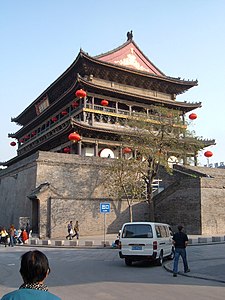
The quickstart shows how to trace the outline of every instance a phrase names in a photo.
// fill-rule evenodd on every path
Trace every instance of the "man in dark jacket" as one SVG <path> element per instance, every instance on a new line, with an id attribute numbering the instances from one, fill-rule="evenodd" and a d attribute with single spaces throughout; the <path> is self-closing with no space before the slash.
<path id="1" fill-rule="evenodd" d="M 178 232 L 173 235 L 173 244 L 175 248 L 175 253 L 173 271 L 173 276 L 176 277 L 178 272 L 178 266 L 179 258 L 181 255 L 183 262 L 184 267 L 184 271 L 185 273 L 190 272 L 190 269 L 188 267 L 187 259 L 186 254 L 186 247 L 188 243 L 188 238 L 186 234 L 182 232 L 183 226 L 179 225 L 178 228 Z"/>

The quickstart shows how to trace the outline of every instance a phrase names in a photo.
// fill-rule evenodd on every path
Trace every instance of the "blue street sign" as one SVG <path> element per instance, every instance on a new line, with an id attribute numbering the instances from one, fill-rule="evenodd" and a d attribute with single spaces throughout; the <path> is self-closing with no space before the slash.
<path id="1" fill-rule="evenodd" d="M 100 203 L 100 213 L 110 213 L 110 203 Z"/>

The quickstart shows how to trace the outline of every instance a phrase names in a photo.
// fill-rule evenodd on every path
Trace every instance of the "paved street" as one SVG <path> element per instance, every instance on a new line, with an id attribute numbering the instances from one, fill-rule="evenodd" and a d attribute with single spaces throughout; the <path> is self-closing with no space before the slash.
<path id="1" fill-rule="evenodd" d="M 188 256 L 191 272 L 186 276 L 180 275 L 176 278 L 162 267 L 157 267 L 152 265 L 136 264 L 131 267 L 125 266 L 124 261 L 118 258 L 118 249 L 77 249 L 43 248 L 39 249 L 48 256 L 51 268 L 51 274 L 46 282 L 50 291 L 58 295 L 63 299 L 82 299 L 80 300 L 93 299 L 105 300 L 112 299 L 161 299 L 165 300 L 180 299 L 184 300 L 192 298 L 195 299 L 224 299 L 225 289 L 225 261 L 224 257 L 225 249 L 225 244 L 220 244 L 216 245 L 192 246 L 188 247 Z M 17 288 L 21 283 L 21 279 L 19 273 L 20 257 L 22 253 L 35 248 L 23 247 L 5 248 L 0 245 L 0 297 L 7 292 Z M 169 270 L 171 266 L 171 262 L 167 261 L 165 265 Z"/>

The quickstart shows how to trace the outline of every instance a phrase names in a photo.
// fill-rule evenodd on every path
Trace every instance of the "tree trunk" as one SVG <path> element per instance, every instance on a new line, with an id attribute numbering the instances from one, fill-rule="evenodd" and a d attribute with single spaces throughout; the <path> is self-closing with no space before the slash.
<path id="1" fill-rule="evenodd" d="M 149 207 L 149 221 L 153 222 L 155 221 L 154 206 L 152 194 L 152 186 L 151 182 L 148 182 L 147 187 L 147 200 Z"/>
<path id="2" fill-rule="evenodd" d="M 127 204 L 129 205 L 129 216 L 130 222 L 133 222 L 133 214 L 132 205 L 131 204 Z"/>

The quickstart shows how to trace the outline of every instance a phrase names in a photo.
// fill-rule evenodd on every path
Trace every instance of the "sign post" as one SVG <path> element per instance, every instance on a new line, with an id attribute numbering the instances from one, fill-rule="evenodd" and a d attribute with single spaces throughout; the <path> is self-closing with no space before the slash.
<path id="1" fill-rule="evenodd" d="M 106 213 L 110 213 L 110 203 L 100 203 L 100 213 L 103 213 L 104 215 L 104 247 L 106 247 L 106 242 L 105 238 L 106 230 Z"/>

